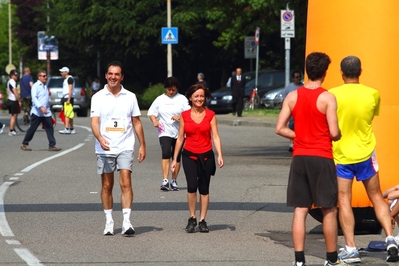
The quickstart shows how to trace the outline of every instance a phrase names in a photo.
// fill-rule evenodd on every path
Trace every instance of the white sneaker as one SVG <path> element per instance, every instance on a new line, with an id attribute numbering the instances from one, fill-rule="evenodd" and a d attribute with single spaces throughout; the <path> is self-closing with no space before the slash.
<path id="1" fill-rule="evenodd" d="M 10 136 L 15 136 L 20 135 L 20 133 L 14 130 L 15 131 L 11 131 L 7 134 Z"/>
<path id="2" fill-rule="evenodd" d="M 2 134 L 5 127 L 5 124 L 3 124 L 3 125 L 0 129 L 0 134 Z"/>
<path id="3" fill-rule="evenodd" d="M 70 134 L 76 134 L 76 132 L 73 128 L 73 130 L 70 130 Z"/>
<path id="4" fill-rule="evenodd" d="M 162 186 L 161 184 L 160 190 L 167 191 L 169 191 L 169 183 L 168 179 L 163 179 Z"/>
<path id="5" fill-rule="evenodd" d="M 122 230 L 122 234 L 125 235 L 131 235 L 135 234 L 135 231 L 131 223 L 129 222 L 131 221 L 126 221 L 128 222 L 123 222 Z"/>
<path id="6" fill-rule="evenodd" d="M 105 227 L 103 235 L 114 235 L 114 222 L 112 219 L 111 221 L 105 224 Z"/>
<path id="7" fill-rule="evenodd" d="M 71 134 L 71 131 L 70 130 L 65 128 L 65 129 L 59 131 L 60 134 Z"/>
<path id="8" fill-rule="evenodd" d="M 179 188 L 175 179 L 172 179 L 172 180 L 170 184 L 171 190 L 176 191 L 180 190 L 179 189 Z"/>

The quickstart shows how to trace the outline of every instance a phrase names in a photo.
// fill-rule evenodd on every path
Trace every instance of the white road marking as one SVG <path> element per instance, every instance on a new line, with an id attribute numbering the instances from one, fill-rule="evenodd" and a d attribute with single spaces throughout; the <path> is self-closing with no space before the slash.
<path id="1" fill-rule="evenodd" d="M 28 265 L 36 266 L 37 265 L 43 265 L 40 261 L 40 260 L 35 257 L 28 249 L 22 248 L 15 248 L 14 250 L 27 264 Z"/>
<path id="2" fill-rule="evenodd" d="M 7 190 L 14 182 L 6 181 L 0 187 L 0 232 L 2 236 L 7 237 L 13 237 L 14 235 L 8 223 L 5 215 L 4 204 L 4 196 Z M 80 148 L 85 145 L 85 143 L 81 143 L 72 148 L 56 154 L 33 164 L 29 166 L 24 169 L 19 173 L 14 174 L 14 176 L 21 176 L 25 173 L 42 164 L 46 162 L 64 155 L 69 153 Z M 28 265 L 36 266 L 43 265 L 38 258 L 31 253 L 28 249 L 24 248 L 15 248 L 14 250 L 20 258 L 24 260 Z M 18 240 L 8 239 L 7 238 L 6 242 L 11 245 L 19 245 L 21 244 Z M 83 126 L 76 126 L 82 128 L 83 128 L 91 132 L 91 128 Z M 18 180 L 18 177 L 11 177 L 10 180 Z"/>
<path id="3" fill-rule="evenodd" d="M 56 154 L 56 155 L 51 156 L 35 163 L 29 166 L 22 170 L 20 171 L 23 172 L 29 172 L 29 171 L 43 163 L 56 158 L 64 155 L 78 149 L 84 145 L 86 144 L 82 143 L 81 143 L 76 146 L 72 148 Z"/>

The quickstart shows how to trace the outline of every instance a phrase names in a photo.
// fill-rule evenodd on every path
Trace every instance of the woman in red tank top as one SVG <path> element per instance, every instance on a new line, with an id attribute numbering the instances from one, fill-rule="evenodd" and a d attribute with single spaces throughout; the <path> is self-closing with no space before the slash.
<path id="1" fill-rule="evenodd" d="M 174 158 L 171 164 L 171 171 L 174 172 L 176 168 L 176 158 L 184 143 L 182 154 L 182 161 L 187 183 L 187 196 L 190 216 L 185 230 L 189 233 L 194 233 L 197 225 L 196 213 L 197 193 L 197 189 L 200 195 L 200 214 L 199 231 L 205 233 L 210 232 L 205 221 L 209 203 L 209 193 L 210 177 L 215 174 L 216 169 L 215 158 L 212 148 L 212 139 L 217 153 L 217 163 L 219 168 L 223 167 L 224 163 L 223 161 L 221 141 L 219 135 L 215 113 L 205 107 L 206 99 L 211 97 L 209 90 L 201 84 L 195 84 L 190 87 L 186 93 L 191 109 L 181 113 L 180 123 L 178 137 L 176 142 Z"/>

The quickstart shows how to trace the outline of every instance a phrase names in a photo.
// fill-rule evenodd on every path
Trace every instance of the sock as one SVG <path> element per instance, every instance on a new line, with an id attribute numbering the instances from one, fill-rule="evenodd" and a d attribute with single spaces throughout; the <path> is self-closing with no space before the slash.
<path id="1" fill-rule="evenodd" d="M 113 220 L 112 215 L 112 209 L 105 210 L 104 208 L 104 212 L 106 217 L 106 222 L 109 222 Z"/>
<path id="2" fill-rule="evenodd" d="M 131 209 L 129 208 L 124 208 L 123 210 L 122 208 L 123 218 L 124 223 L 125 221 L 128 222 L 130 221 Z"/>
<path id="3" fill-rule="evenodd" d="M 325 253 L 327 254 L 326 256 L 328 261 L 334 263 L 338 260 L 338 256 L 337 251 L 333 252 L 329 252 Z"/>
<path id="4" fill-rule="evenodd" d="M 73 130 L 75 129 L 71 127 L 71 128 L 68 129 Z"/>
<path id="5" fill-rule="evenodd" d="M 346 251 L 351 252 L 355 251 L 358 249 L 355 247 L 350 247 L 346 245 L 345 246 Z"/>
<path id="6" fill-rule="evenodd" d="M 295 251 L 295 261 L 298 262 L 305 262 L 305 260 L 304 251 Z"/>

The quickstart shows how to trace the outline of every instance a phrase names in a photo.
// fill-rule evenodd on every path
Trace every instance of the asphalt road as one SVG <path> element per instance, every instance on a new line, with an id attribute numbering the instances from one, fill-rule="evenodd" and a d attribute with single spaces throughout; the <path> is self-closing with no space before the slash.
<path id="1" fill-rule="evenodd" d="M 100 200 L 100 179 L 96 172 L 96 164 L 94 150 L 94 138 L 90 132 L 90 118 L 75 118 L 77 135 L 58 135 L 62 125 L 57 125 L 55 136 L 61 152 L 47 152 L 47 139 L 43 130 L 39 130 L 30 144 L 33 151 L 27 152 L 19 149 L 23 136 L 8 137 L 8 115 L 3 113 L 0 118 L 7 126 L 0 138 L 1 181 L 0 186 L 0 265 L 190 265 L 291 265 L 294 258 L 291 237 L 292 209 L 285 205 L 287 179 L 291 158 L 287 150 L 288 141 L 275 135 L 272 124 L 259 124 L 249 123 L 253 118 L 246 117 L 240 118 L 241 123 L 235 122 L 231 115 L 218 115 L 220 133 L 224 150 L 225 167 L 218 169 L 211 182 L 210 197 L 211 201 L 207 218 L 210 234 L 199 233 L 187 234 L 184 229 L 188 218 L 185 183 L 183 171 L 179 174 L 178 183 L 181 189 L 177 192 L 163 192 L 158 189 L 161 183 L 160 150 L 156 132 L 146 116 L 142 117 L 147 145 L 147 159 L 141 164 L 135 162 L 133 176 L 134 197 L 132 221 L 137 233 L 132 237 L 124 237 L 120 235 L 122 219 L 119 186 L 115 182 L 114 195 L 114 215 L 116 234 L 112 236 L 102 236 L 105 221 Z M 320 224 L 309 216 L 307 222 L 308 233 L 305 253 L 308 265 L 323 265 L 325 254 L 324 242 Z M 363 265 L 387 265 L 384 252 L 362 252 Z M 356 239 L 359 248 L 366 247 L 371 240 L 383 240 L 383 235 L 358 235 Z M 343 238 L 340 234 L 338 244 L 343 245 Z"/>

